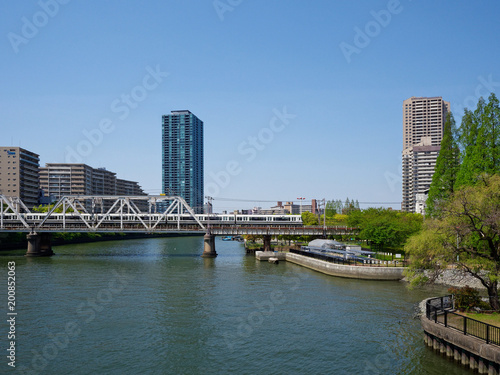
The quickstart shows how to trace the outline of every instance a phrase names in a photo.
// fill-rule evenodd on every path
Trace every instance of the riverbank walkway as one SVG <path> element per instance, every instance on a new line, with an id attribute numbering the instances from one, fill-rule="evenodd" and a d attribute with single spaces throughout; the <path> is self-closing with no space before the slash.
<path id="1" fill-rule="evenodd" d="M 496 375 L 500 374 L 500 328 L 468 317 L 458 313 L 454 308 L 453 296 L 449 295 L 425 300 L 425 310 L 421 317 L 421 321 L 424 332 L 424 342 L 430 347 L 442 354 L 481 374 L 489 374 Z"/>

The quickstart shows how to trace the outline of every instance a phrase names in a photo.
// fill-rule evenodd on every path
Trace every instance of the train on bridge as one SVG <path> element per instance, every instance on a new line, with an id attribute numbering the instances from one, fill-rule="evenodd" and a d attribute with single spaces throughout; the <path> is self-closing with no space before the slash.
<path id="1" fill-rule="evenodd" d="M 301 215 L 259 215 L 237 214 L 202 214 L 192 215 L 187 213 L 183 214 L 139 213 L 95 213 L 97 214 L 75 212 L 59 213 L 52 213 L 49 215 L 46 213 L 7 213 L 1 214 L 2 226 L 8 226 L 11 224 L 18 223 L 21 217 L 29 226 L 37 226 L 42 223 L 44 227 L 57 226 L 64 224 L 81 224 L 86 223 L 94 225 L 101 223 L 125 223 L 129 224 L 138 223 L 178 224 L 183 225 L 195 224 L 199 221 L 205 225 L 260 225 L 258 224 L 270 225 L 302 226 L 302 222 Z"/>

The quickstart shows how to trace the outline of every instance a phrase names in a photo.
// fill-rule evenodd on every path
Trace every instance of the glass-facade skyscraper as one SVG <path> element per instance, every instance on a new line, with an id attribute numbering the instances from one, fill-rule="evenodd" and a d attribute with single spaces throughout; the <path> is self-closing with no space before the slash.
<path id="1" fill-rule="evenodd" d="M 204 169 L 203 164 L 203 122 L 188 110 L 181 111 L 172 111 L 171 114 L 162 116 L 162 192 L 168 196 L 182 196 L 197 214 L 203 212 L 204 185 L 203 180 Z"/>

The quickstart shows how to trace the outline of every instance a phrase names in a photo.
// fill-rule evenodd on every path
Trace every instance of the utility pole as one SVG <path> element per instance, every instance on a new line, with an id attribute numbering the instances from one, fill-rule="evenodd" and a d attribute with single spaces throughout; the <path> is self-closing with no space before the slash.
<path id="1" fill-rule="evenodd" d="M 207 200 L 207 230 L 209 234 L 210 232 L 210 216 L 212 209 L 213 206 L 212 205 L 213 197 L 209 196 L 205 196 L 205 197 Z"/>
<path id="2" fill-rule="evenodd" d="M 299 197 L 296 199 L 300 201 L 300 214 L 302 214 L 302 201 L 306 199 L 307 198 L 301 197 Z"/>
<path id="3" fill-rule="evenodd" d="M 323 198 L 323 202 L 324 210 L 323 214 L 324 218 L 324 228 L 326 231 L 326 198 Z"/>

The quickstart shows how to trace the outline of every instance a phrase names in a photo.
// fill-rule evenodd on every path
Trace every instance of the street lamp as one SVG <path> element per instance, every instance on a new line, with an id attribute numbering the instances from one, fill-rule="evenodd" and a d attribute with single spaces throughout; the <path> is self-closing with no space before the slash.
<path id="1" fill-rule="evenodd" d="M 300 201 L 300 214 L 302 214 L 302 201 L 306 199 L 307 198 L 301 197 L 300 197 L 296 199 Z"/>
<path id="2" fill-rule="evenodd" d="M 205 196 L 205 197 L 207 200 L 207 228 L 209 234 L 210 232 L 210 216 L 212 209 L 212 205 L 213 197 L 209 196 Z"/>
<path id="3" fill-rule="evenodd" d="M 323 208 L 324 224 L 324 228 L 326 231 L 326 198 L 324 198 L 323 201 L 323 207 L 325 208 Z M 320 213 L 321 215 L 321 212 Z"/>

